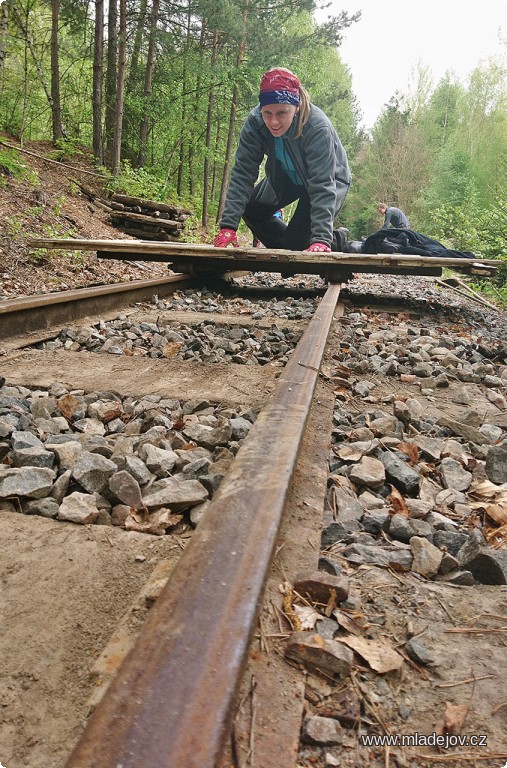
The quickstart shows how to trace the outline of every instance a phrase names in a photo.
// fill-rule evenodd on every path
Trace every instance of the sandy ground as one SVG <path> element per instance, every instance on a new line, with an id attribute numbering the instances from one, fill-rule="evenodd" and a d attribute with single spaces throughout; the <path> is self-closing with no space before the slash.
<path id="1" fill-rule="evenodd" d="M 181 548 L 172 537 L 154 537 L 109 527 L 64 525 L 54 521 L 0 511 L 1 528 L 0 549 L 1 668 L 0 673 L 0 761 L 7 768 L 54 768 L 63 765 L 82 727 L 87 701 L 94 689 L 90 673 L 93 663 L 108 641 L 116 625 L 157 563 L 163 558 L 177 561 Z"/>

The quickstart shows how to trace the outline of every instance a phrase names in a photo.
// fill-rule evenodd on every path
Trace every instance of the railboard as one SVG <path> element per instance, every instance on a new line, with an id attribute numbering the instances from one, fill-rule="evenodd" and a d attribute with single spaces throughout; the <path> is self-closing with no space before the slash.
<path id="1" fill-rule="evenodd" d="M 127 240 L 81 239 L 41 239 L 30 240 L 28 246 L 35 248 L 96 251 L 99 258 L 107 259 L 167 262 L 173 269 L 191 274 L 206 271 L 243 270 L 280 272 L 284 275 L 303 274 L 317 274 L 329 279 L 348 279 L 354 273 L 410 274 L 439 276 L 444 268 L 467 274 L 489 277 L 495 274 L 502 261 L 498 260 L 429 257 L 417 255 L 393 254 L 354 254 L 335 252 L 328 253 L 258 248 L 216 248 L 208 244 L 200 244 Z"/>

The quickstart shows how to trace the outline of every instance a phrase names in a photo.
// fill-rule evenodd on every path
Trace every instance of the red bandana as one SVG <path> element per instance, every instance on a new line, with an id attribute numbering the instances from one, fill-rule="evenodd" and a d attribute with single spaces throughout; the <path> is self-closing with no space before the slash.
<path id="1" fill-rule="evenodd" d="M 300 101 L 299 89 L 301 84 L 297 76 L 288 70 L 283 68 L 275 68 L 266 72 L 261 79 L 259 99 L 261 106 L 278 103 L 286 103 L 298 106 Z"/>

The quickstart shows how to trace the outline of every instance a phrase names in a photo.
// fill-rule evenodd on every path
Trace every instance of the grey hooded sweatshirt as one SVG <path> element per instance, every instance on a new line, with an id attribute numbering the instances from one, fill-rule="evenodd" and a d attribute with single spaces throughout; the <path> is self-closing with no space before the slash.
<path id="1" fill-rule="evenodd" d="M 303 129 L 302 135 L 298 139 L 294 139 L 300 115 L 296 115 L 289 129 L 283 136 L 285 151 L 291 158 L 297 172 L 308 192 L 311 203 L 311 243 L 320 242 L 331 245 L 333 236 L 333 220 L 343 204 L 351 182 L 351 175 L 346 154 L 338 136 L 328 117 L 317 107 L 312 104 L 309 118 Z M 266 176 L 262 181 L 257 193 L 257 200 L 262 203 L 277 206 L 285 174 L 281 172 L 280 166 L 276 159 L 274 138 L 264 123 L 259 105 L 249 113 L 241 131 L 220 226 L 237 230 L 239 223 L 258 177 L 260 165 L 266 155 Z"/>

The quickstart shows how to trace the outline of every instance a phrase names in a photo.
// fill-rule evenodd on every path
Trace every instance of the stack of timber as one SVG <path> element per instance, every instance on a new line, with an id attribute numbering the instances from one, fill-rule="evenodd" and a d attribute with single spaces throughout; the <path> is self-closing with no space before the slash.
<path id="1" fill-rule="evenodd" d="M 143 240 L 166 241 L 178 241 L 183 230 L 185 221 L 189 216 L 193 215 L 193 211 L 158 201 L 145 199 L 121 194 L 113 194 L 110 199 L 105 199 L 88 187 L 75 180 L 81 191 L 95 207 L 107 212 L 113 226 L 127 234 Z"/>
<path id="2" fill-rule="evenodd" d="M 177 241 L 182 233 L 185 220 L 192 215 L 192 211 L 165 203 L 118 194 L 113 194 L 109 203 L 112 210 L 110 217 L 111 223 L 118 229 L 128 234 L 143 240 L 170 241 Z"/>

